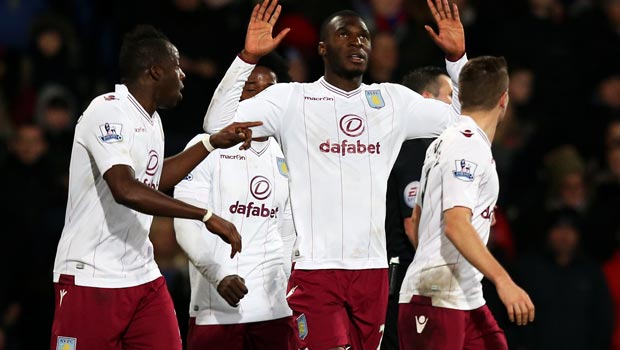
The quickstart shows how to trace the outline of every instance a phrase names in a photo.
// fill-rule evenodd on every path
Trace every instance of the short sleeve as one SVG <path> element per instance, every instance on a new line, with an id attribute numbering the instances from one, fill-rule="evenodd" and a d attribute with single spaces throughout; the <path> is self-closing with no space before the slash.
<path id="1" fill-rule="evenodd" d="M 279 134 L 282 126 L 282 121 L 287 109 L 293 93 L 293 84 L 285 83 L 273 85 L 251 98 L 241 101 L 237 110 L 236 121 L 240 122 L 257 121 L 262 121 L 264 125 L 253 128 L 253 136 L 258 137 L 273 136 L 280 140 Z"/>
<path id="2" fill-rule="evenodd" d="M 212 176 L 212 170 L 214 166 L 214 161 L 217 157 L 218 150 L 214 150 L 200 163 L 181 181 L 175 186 L 174 195 L 175 198 L 180 198 L 191 199 L 197 202 L 202 206 L 207 206 L 211 188 Z M 201 141 L 201 139 L 207 134 L 200 134 L 195 137 L 187 144 L 186 149 Z"/>
<path id="3" fill-rule="evenodd" d="M 126 115 L 118 105 L 116 100 L 109 101 L 98 101 L 98 106 L 91 106 L 80 119 L 76 132 L 76 140 L 86 148 L 93 159 L 100 173 L 105 174 L 112 166 L 122 164 L 134 168 L 134 163 L 131 157 L 131 146 L 133 142 L 135 131 L 130 117 Z"/>
<path id="4" fill-rule="evenodd" d="M 479 191 L 480 187 L 488 173 L 489 164 L 491 159 L 483 145 L 473 142 L 452 144 L 450 149 L 446 153 L 442 155 L 440 163 L 442 176 L 442 206 L 444 211 L 458 206 L 469 208 L 473 212 L 478 201 Z"/>

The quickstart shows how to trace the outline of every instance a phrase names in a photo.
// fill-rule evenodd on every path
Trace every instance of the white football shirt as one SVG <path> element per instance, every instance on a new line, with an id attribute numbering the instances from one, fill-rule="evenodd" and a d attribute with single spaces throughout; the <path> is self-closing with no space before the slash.
<path id="1" fill-rule="evenodd" d="M 190 307 L 190 317 L 196 317 L 196 324 L 202 325 L 215 324 L 232 324 L 272 320 L 292 315 L 285 298 L 287 283 L 285 269 L 283 239 L 280 226 L 287 217 L 285 208 L 289 197 L 288 172 L 281 149 L 273 137 L 263 142 L 253 141 L 250 149 L 241 152 L 236 145 L 228 149 L 216 149 L 175 187 L 175 198 L 212 209 L 214 213 L 234 224 L 242 237 L 243 251 L 230 259 L 230 246 L 206 229 L 205 225 L 199 222 L 187 227 L 187 220 L 175 219 L 175 227 L 178 241 L 190 257 L 191 302 Z M 240 275 L 244 280 L 249 292 L 241 301 L 238 307 L 231 307 L 218 293 L 216 288 L 220 281 L 228 275 Z M 199 135 L 189 142 L 188 147 L 200 141 L 203 135 Z M 290 267 L 292 240 L 287 253 Z M 289 231 L 287 238 L 294 238 L 294 231 Z M 190 235 L 201 235 L 200 242 Z M 193 251 L 196 245 L 200 246 L 200 251 Z M 183 227 L 177 224 L 185 221 Z"/>
<path id="2" fill-rule="evenodd" d="M 148 238 L 152 217 L 116 203 L 106 182 L 102 175 L 113 166 L 119 164 L 130 166 L 134 170 L 136 179 L 153 188 L 158 188 L 164 157 L 164 136 L 160 118 L 157 112 L 150 116 L 123 85 L 116 85 L 115 91 L 95 98 L 81 116 L 76 126 L 70 164 L 69 190 L 64 229 L 58 245 L 54 268 L 54 281 L 58 282 L 60 274 L 74 275 L 76 285 L 107 288 L 121 288 L 139 285 L 153 280 L 161 275 L 154 260 L 152 244 Z"/>
<path id="3" fill-rule="evenodd" d="M 485 304 L 482 292 L 481 280 L 483 275 L 464 258 L 444 233 L 444 225 L 443 212 L 457 206 L 469 208 L 472 212 L 472 224 L 485 244 L 488 240 L 493 212 L 499 194 L 499 183 L 491 148 L 491 143 L 485 134 L 470 117 L 463 116 L 458 123 L 449 128 L 428 147 L 422 173 L 421 190 L 416 203 L 422 207 L 418 233 L 418 246 L 413 262 L 408 268 L 400 293 L 400 303 L 409 303 L 413 295 L 431 296 L 433 306 L 464 310 L 473 310 Z"/>
<path id="4" fill-rule="evenodd" d="M 253 67 L 237 58 L 218 87 L 205 117 L 205 130 L 212 132 L 219 130 L 234 120 L 239 121 L 261 120 L 263 125 L 254 129 L 255 136 L 273 135 L 280 143 L 289 166 L 292 210 L 298 237 L 299 255 L 296 259 L 295 269 L 367 269 L 387 267 L 385 232 L 385 202 L 387 179 L 404 140 L 414 138 L 427 138 L 437 136 L 457 119 L 460 108 L 456 96 L 452 107 L 442 102 L 425 98 L 403 86 L 395 84 L 363 84 L 357 89 L 347 92 L 329 84 L 323 77 L 312 83 L 294 83 L 273 85 L 251 99 L 238 102 L 242 87 Z M 448 72 L 456 81 L 461 67 L 467 62 L 465 57 L 456 63 L 448 63 Z"/>

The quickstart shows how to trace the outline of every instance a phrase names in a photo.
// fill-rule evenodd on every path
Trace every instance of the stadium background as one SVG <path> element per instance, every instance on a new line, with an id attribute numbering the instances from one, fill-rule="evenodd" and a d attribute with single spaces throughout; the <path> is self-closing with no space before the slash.
<path id="1" fill-rule="evenodd" d="M 493 145 L 501 183 L 498 218 L 489 247 L 530 294 L 537 307 L 537 321 L 523 330 L 509 325 L 492 287 L 486 289 L 487 299 L 514 349 L 620 349 L 620 250 L 620 42 L 620 0 L 457 0 L 466 31 L 468 57 L 486 54 L 506 56 L 511 71 L 510 108 Z M 76 119 L 94 96 L 111 90 L 118 79 L 116 64 L 122 34 L 141 22 L 152 24 L 166 33 L 180 51 L 186 78 L 183 102 L 173 110 L 163 112 L 167 155 L 177 153 L 194 134 L 201 132 L 202 119 L 215 86 L 242 45 L 252 0 L 136 0 L 132 1 L 70 0 L 1 0 L 0 7 L 0 184 L 2 191 L 0 217 L 0 350 L 47 349 L 53 309 L 51 270 L 57 241 L 63 226 L 71 142 Z M 424 0 L 349 0 L 311 1 L 282 0 L 283 13 L 278 26 L 293 28 L 278 52 L 288 60 L 294 81 L 313 81 L 321 75 L 322 65 L 315 52 L 320 21 L 335 10 L 350 8 L 362 14 L 374 34 L 372 59 L 365 81 L 398 81 L 411 69 L 426 65 L 443 65 L 442 55 L 425 33 L 423 25 L 433 23 Z M 170 220 L 156 219 L 152 232 L 158 262 L 174 297 L 182 331 L 186 328 L 189 289 L 185 258 L 175 243 Z"/>

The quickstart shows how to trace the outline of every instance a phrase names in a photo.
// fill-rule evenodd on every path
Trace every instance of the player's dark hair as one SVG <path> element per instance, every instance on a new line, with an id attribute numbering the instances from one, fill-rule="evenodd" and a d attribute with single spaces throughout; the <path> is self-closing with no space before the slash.
<path id="1" fill-rule="evenodd" d="M 447 72 L 443 69 L 435 66 L 426 66 L 414 70 L 405 75 L 402 82 L 403 85 L 420 94 L 421 94 L 426 90 L 436 97 L 439 93 L 439 90 L 441 86 L 440 82 L 438 78 L 443 75 L 448 76 Z"/>
<path id="2" fill-rule="evenodd" d="M 330 22 L 336 17 L 353 17 L 362 19 L 360 15 L 354 11 L 350 10 L 342 10 L 337 12 L 336 12 L 327 17 L 323 22 L 320 28 L 320 41 L 325 41 L 327 37 L 327 28 Z"/>
<path id="3" fill-rule="evenodd" d="M 496 106 L 501 95 L 507 91 L 509 80 L 507 63 L 504 57 L 482 56 L 473 59 L 466 63 L 461 72 L 459 78 L 459 99 L 463 109 L 472 110 L 491 110 Z"/>
<path id="4" fill-rule="evenodd" d="M 155 65 L 171 58 L 171 53 L 168 46 L 169 40 L 165 35 L 150 25 L 139 25 L 130 32 L 125 35 L 120 51 L 119 62 L 119 68 L 122 81 L 132 81 L 136 79 L 146 70 Z"/>
<path id="5" fill-rule="evenodd" d="M 262 66 L 269 69 L 274 72 L 277 78 L 277 83 L 286 83 L 291 82 L 291 78 L 289 74 L 289 67 L 285 59 L 281 56 L 275 52 L 270 52 L 270 53 L 260 58 L 261 59 L 257 62 L 257 66 Z"/>

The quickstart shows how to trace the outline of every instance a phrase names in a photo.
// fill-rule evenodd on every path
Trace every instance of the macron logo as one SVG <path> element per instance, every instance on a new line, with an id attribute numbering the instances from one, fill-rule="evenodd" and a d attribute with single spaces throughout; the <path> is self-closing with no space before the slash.
<path id="1" fill-rule="evenodd" d="M 285 298 L 288 299 L 295 291 L 298 287 L 298 285 L 297 285 L 292 288 L 291 289 L 287 294 Z"/>
<path id="2" fill-rule="evenodd" d="M 424 315 L 420 316 L 415 316 L 416 326 L 416 330 L 418 334 L 421 334 L 423 331 L 428 321 L 428 317 L 427 319 Z"/>
<path id="3" fill-rule="evenodd" d="M 306 100 L 313 101 L 332 101 L 335 100 L 331 97 L 318 97 L 304 96 L 305 101 Z"/>
<path id="4" fill-rule="evenodd" d="M 59 306 L 62 306 L 62 302 L 64 297 L 68 292 L 67 290 L 63 289 L 59 291 L 60 297 Z"/>

